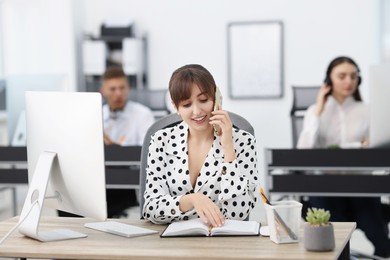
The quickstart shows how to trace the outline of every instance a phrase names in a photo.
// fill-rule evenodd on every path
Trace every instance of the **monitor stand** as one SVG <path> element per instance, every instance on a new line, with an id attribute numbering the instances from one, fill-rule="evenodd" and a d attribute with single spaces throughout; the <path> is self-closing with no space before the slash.
<path id="1" fill-rule="evenodd" d="M 43 242 L 63 240 L 87 237 L 87 235 L 70 230 L 63 229 L 46 231 L 40 231 L 38 230 L 48 183 L 52 168 L 52 166 L 57 154 L 54 152 L 42 152 L 39 158 L 31 181 L 29 187 L 25 202 L 19 219 L 19 232 L 24 235 Z M 57 199 L 60 199 L 60 196 L 56 196 Z"/>

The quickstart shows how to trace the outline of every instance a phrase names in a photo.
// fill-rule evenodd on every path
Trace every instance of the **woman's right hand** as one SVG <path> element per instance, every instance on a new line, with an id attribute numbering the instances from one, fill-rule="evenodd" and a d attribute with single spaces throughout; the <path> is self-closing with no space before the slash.
<path id="1" fill-rule="evenodd" d="M 210 224 L 214 227 L 218 227 L 224 225 L 224 217 L 219 208 L 210 198 L 205 195 L 201 193 L 192 193 L 194 194 L 189 194 L 182 197 L 180 201 L 180 209 L 184 212 L 194 208 L 198 215 L 206 224 Z"/>
<path id="2" fill-rule="evenodd" d="M 317 96 L 316 104 L 316 108 L 315 112 L 318 117 L 322 114 L 327 98 L 328 92 L 329 94 L 331 90 L 331 86 L 326 84 L 327 83 L 323 83 Z"/>

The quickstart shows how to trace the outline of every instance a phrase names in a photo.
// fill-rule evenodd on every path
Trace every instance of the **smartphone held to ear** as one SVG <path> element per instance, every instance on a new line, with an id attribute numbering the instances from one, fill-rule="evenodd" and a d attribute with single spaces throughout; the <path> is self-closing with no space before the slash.
<path id="1" fill-rule="evenodd" d="M 220 91 L 218 87 L 216 87 L 215 95 L 214 106 L 214 111 L 221 109 L 222 101 L 222 96 Z M 220 126 L 216 125 L 213 125 L 215 133 L 218 135 L 221 135 L 222 132 Z"/>

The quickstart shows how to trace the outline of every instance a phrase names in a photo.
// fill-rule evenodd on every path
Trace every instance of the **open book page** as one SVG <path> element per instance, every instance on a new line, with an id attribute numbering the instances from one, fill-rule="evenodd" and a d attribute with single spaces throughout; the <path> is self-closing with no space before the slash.
<path id="1" fill-rule="evenodd" d="M 259 231 L 260 225 L 258 222 L 254 221 L 227 220 L 225 220 L 225 224 L 221 227 L 216 227 L 210 228 L 210 225 L 206 224 L 199 218 L 186 221 L 176 222 L 171 223 L 164 231 L 161 235 L 161 237 L 186 236 L 220 236 L 251 235 L 259 235 Z"/>
<path id="2" fill-rule="evenodd" d="M 186 221 L 174 222 L 168 225 L 168 226 L 161 235 L 161 237 L 174 236 L 208 236 L 209 234 L 209 225 L 205 224 L 201 219 L 197 218 L 198 219 L 194 219 Z"/>
<path id="3" fill-rule="evenodd" d="M 260 225 L 258 222 L 254 221 L 229 220 L 228 220 L 225 220 L 225 224 L 223 226 L 219 227 L 213 227 L 211 230 L 210 234 L 211 236 L 224 235 L 258 235 L 259 233 Z"/>

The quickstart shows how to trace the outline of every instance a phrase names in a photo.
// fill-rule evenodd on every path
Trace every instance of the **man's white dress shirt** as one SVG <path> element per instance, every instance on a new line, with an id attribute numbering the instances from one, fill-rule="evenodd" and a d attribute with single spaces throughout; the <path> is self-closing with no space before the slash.
<path id="1" fill-rule="evenodd" d="M 129 146 L 138 145 L 142 146 L 145 135 L 148 129 L 154 122 L 154 116 L 151 110 L 147 107 L 141 104 L 136 102 L 128 101 L 123 110 L 112 112 L 107 104 L 103 106 L 103 119 L 104 131 L 109 137 L 112 141 L 122 146 Z"/>

